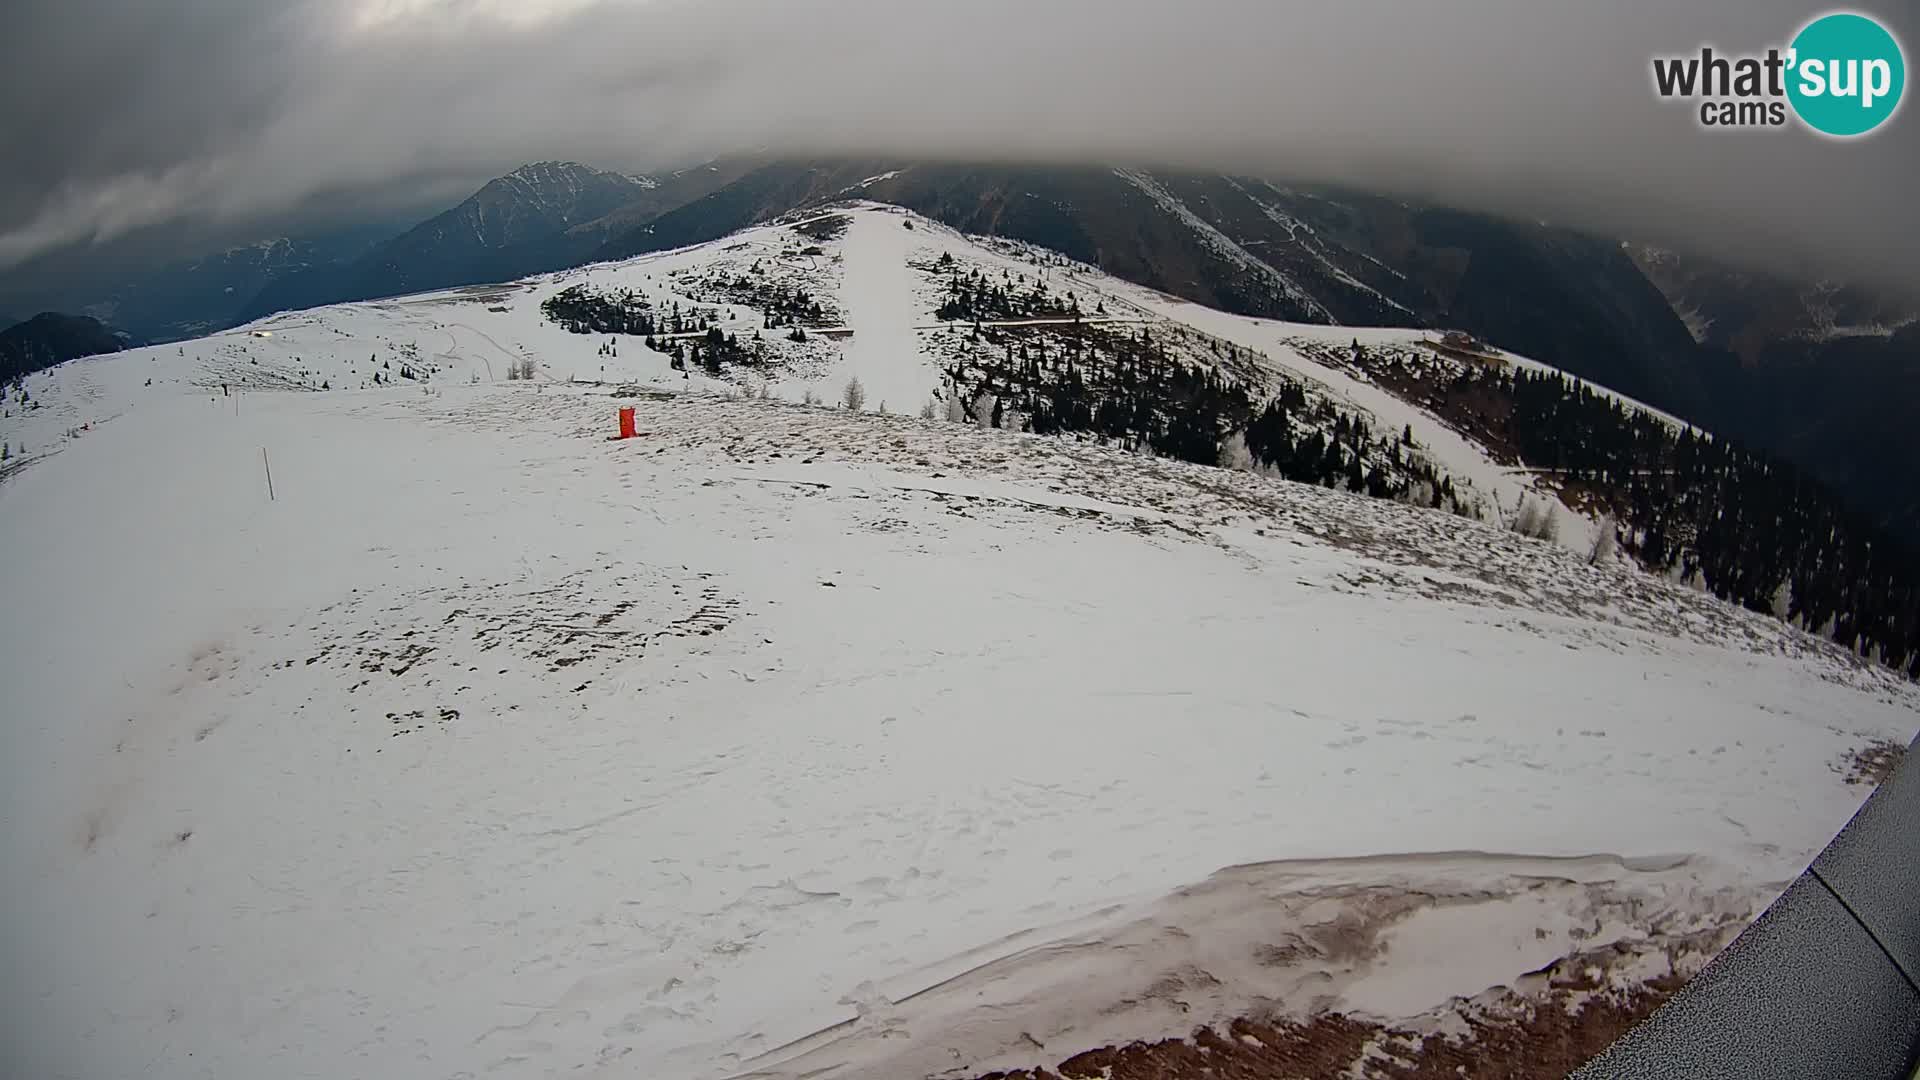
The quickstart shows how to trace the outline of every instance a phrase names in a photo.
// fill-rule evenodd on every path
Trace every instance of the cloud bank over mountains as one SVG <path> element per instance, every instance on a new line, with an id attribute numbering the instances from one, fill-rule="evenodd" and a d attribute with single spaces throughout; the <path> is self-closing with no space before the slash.
<path id="1" fill-rule="evenodd" d="M 1081 0 L 979 0 L 963 5 L 861 0 L 22 0 L 0 55 L 0 138 L 10 164 L 0 175 L 0 266 L 154 227 L 215 227 L 461 196 L 484 179 L 536 158 L 573 158 L 608 167 L 650 170 L 744 149 L 807 155 L 846 153 L 1187 165 L 1350 184 L 1473 208 L 1666 241 L 1745 261 L 1821 267 L 1920 288 L 1920 265 L 1907 246 L 1920 227 L 1911 189 L 1920 154 L 1920 127 L 1910 110 L 1870 139 L 1838 143 L 1800 131 L 1702 132 L 1685 105 L 1655 99 L 1649 59 L 1701 46 L 1751 52 L 1782 43 L 1815 12 L 1780 0 L 1623 1 L 1604 5 L 1465 0 L 1461 3 Z M 1898 12 L 1877 13 L 1907 42 L 1915 33 Z"/>

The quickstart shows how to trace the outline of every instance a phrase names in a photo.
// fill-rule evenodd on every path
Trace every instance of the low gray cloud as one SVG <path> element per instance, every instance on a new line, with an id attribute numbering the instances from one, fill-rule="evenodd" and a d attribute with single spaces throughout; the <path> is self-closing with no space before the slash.
<path id="1" fill-rule="evenodd" d="M 458 193 L 527 159 L 561 157 L 639 170 L 747 148 L 806 154 L 850 153 L 1174 163 L 1343 182 L 1476 208 L 1649 237 L 1743 260 L 1814 264 L 1920 288 L 1920 215 L 1910 194 L 1920 153 L 1920 119 L 1910 110 L 1873 138 L 1837 143 L 1799 131 L 1703 133 L 1685 106 L 1654 99 L 1648 58 L 1709 43 L 1735 51 L 1778 45 L 1815 10 L 1784 0 L 1628 0 L 1592 5 L 1514 0 L 1291 2 L 1284 0 L 990 0 L 938 5 L 882 0 L 16 0 L 1 58 L 0 264 L 157 225 L 218 226 Z M 1909 8 L 1874 12 L 1911 42 L 1917 18 Z"/>

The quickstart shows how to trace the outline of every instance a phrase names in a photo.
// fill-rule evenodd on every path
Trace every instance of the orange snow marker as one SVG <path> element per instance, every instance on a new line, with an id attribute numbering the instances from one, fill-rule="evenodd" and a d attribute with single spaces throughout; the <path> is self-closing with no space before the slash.
<path id="1" fill-rule="evenodd" d="M 619 410 L 619 434 L 616 441 L 634 438 L 637 434 L 636 430 L 635 411 L 634 407 L 624 407 Z"/>

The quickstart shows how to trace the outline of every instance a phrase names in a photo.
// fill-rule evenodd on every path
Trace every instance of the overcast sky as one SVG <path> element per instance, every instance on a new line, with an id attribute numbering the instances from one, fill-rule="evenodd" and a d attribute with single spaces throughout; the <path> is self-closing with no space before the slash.
<path id="1" fill-rule="evenodd" d="M 984 0 L 932 4 L 906 0 L 10 0 L 0 47 L 0 268 L 55 249 L 151 227 L 268 227 L 293 215 L 457 201 L 485 178 L 545 157 L 637 170 L 738 149 L 1177 162 L 1396 190 L 1475 208 L 1657 238 L 1736 258 L 1823 258 L 1842 269 L 1920 288 L 1916 164 L 1920 164 L 1920 113 L 1910 107 L 1871 139 L 1834 142 L 1797 130 L 1715 135 L 1698 130 L 1688 107 L 1655 101 L 1648 72 L 1652 53 L 1778 45 L 1820 8 L 1779 0 Z M 1914 0 L 1862 8 L 1890 23 L 1912 51 L 1920 26 Z"/>

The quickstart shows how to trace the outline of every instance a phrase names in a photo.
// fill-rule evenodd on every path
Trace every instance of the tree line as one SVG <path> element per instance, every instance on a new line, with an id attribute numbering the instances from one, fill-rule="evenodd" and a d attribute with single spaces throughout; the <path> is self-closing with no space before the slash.
<path id="1" fill-rule="evenodd" d="M 1030 287 L 1023 276 L 1018 282 L 1013 279 L 1010 271 L 1003 271 L 1002 279 L 996 282 L 976 268 L 964 275 L 950 253 L 944 253 L 933 268 L 947 275 L 945 294 L 935 316 L 944 321 L 990 321 L 1035 318 L 1058 318 L 1079 317 L 1082 313 L 1077 298 L 1070 292 L 1062 296 L 1051 292 L 1045 282 L 1037 276 Z M 1098 313 L 1105 314 L 1103 305 Z"/>
<path id="2" fill-rule="evenodd" d="M 644 337 L 704 332 L 712 326 L 711 314 L 698 309 L 683 310 L 676 300 L 666 311 L 657 311 L 641 294 L 629 289 L 616 292 L 603 292 L 576 284 L 542 302 L 541 309 L 544 316 L 572 334 L 623 334 Z"/>
<path id="3" fill-rule="evenodd" d="M 1472 514 L 1473 502 L 1413 447 L 1410 431 L 1377 433 L 1324 398 L 1310 398 L 1302 384 L 1283 378 L 1274 397 L 1212 365 L 1190 363 L 1173 356 L 1147 327 L 1133 333 L 1083 326 L 1047 334 L 1000 333 L 1004 354 L 970 357 L 947 366 L 945 382 L 956 402 L 957 419 L 1045 434 L 1074 434 L 1204 465 L 1238 464 L 1288 479 Z"/>
<path id="4" fill-rule="evenodd" d="M 1523 372 L 1468 372 L 1459 377 L 1505 394 L 1512 404 L 1508 425 L 1520 456 L 1527 464 L 1555 470 L 1566 488 L 1598 500 L 1623 523 L 1625 548 L 1645 567 L 1698 582 L 1715 595 L 1757 612 L 1775 615 L 1920 678 L 1920 567 L 1908 547 L 1870 524 L 1797 467 L 1763 453 L 1668 422 L 1557 372 Z"/>
<path id="5" fill-rule="evenodd" d="M 729 275 L 717 270 L 699 278 L 683 281 L 683 286 L 697 301 L 733 304 L 762 310 L 764 329 L 835 326 L 842 317 L 831 305 L 801 286 L 785 286 L 766 278 L 760 260 L 755 260 L 745 272 Z"/>

